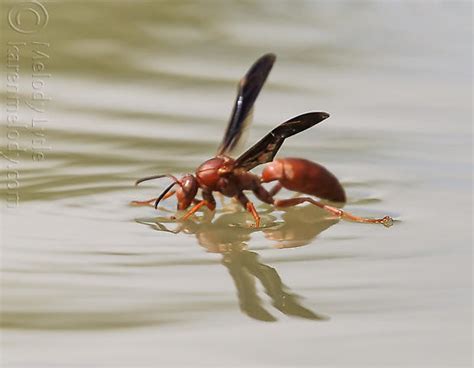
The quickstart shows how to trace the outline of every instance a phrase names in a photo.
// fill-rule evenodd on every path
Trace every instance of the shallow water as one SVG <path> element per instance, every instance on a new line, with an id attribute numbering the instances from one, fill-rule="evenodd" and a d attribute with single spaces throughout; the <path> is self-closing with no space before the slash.
<path id="1" fill-rule="evenodd" d="M 68 366 L 368 366 L 469 366 L 471 361 L 472 130 L 471 5 L 467 3 L 310 2 L 236 3 L 97 2 L 44 2 L 50 21 L 38 34 L 19 34 L 3 22 L 3 46 L 20 41 L 19 83 L 20 119 L 28 128 L 5 126 L 1 149 L 4 156 L 2 175 L 2 362 L 5 367 Z M 373 218 L 391 214 L 396 221 L 392 228 L 334 220 L 314 207 L 303 206 L 283 211 L 259 204 L 263 227 L 251 228 L 252 218 L 227 199 L 212 222 L 205 213 L 181 226 L 168 218 L 174 214 L 174 201 L 168 198 L 158 212 L 151 208 L 129 206 L 130 200 L 152 198 L 168 184 L 164 180 L 134 188 L 136 178 L 156 173 L 186 173 L 213 155 L 221 139 L 234 98 L 236 82 L 258 56 L 269 51 L 277 53 L 277 62 L 258 101 L 247 144 L 253 143 L 280 122 L 306 111 L 324 110 L 332 116 L 316 127 L 287 141 L 278 156 L 302 156 L 325 165 L 341 179 L 349 198 L 346 210 Z M 50 100 L 34 109 L 29 107 L 34 79 L 44 80 L 40 89 Z M 33 57 L 42 55 L 47 77 L 32 76 Z M 13 92 L 4 77 L 2 97 L 10 98 Z M 7 14 L 13 3 L 2 4 Z"/>

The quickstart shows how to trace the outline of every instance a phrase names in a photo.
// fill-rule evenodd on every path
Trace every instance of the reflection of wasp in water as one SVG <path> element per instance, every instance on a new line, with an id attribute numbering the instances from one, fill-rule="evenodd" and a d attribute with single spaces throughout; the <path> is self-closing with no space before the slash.
<path id="1" fill-rule="evenodd" d="M 264 321 L 276 321 L 275 317 L 265 310 L 257 293 L 256 280 L 260 281 L 267 295 L 271 298 L 273 306 L 284 314 L 314 320 L 323 320 L 328 318 L 320 315 L 301 305 L 298 297 L 285 286 L 276 270 L 272 267 L 261 262 L 257 253 L 246 249 L 252 233 L 258 231 L 263 231 L 266 238 L 276 242 L 278 248 L 284 248 L 300 246 L 307 244 L 320 233 L 336 223 L 339 219 L 328 219 L 319 211 L 312 206 L 293 208 L 283 214 L 284 222 L 277 224 L 275 217 L 267 213 L 263 215 L 264 229 L 256 229 L 245 226 L 246 213 L 225 213 L 218 217 L 215 221 L 211 221 L 213 213 L 207 212 L 197 221 L 189 220 L 180 224 L 176 229 L 171 230 L 165 224 L 171 220 L 163 218 L 156 220 L 137 220 L 138 222 L 149 225 L 157 230 L 175 233 L 182 232 L 195 235 L 200 245 L 204 247 L 208 252 L 219 253 L 223 254 L 222 263 L 228 270 L 236 285 L 241 311 L 253 318 Z"/>

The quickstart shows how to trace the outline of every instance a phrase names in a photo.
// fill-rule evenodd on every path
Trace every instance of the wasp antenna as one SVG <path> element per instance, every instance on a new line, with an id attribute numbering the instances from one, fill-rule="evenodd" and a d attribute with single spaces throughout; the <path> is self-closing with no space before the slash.
<path id="1" fill-rule="evenodd" d="M 140 179 L 135 182 L 135 186 L 145 181 L 157 179 L 165 177 L 167 177 L 171 178 L 175 183 L 179 183 L 178 182 L 177 178 L 170 174 L 164 174 L 160 175 L 157 175 L 146 177 Z"/>
<path id="2" fill-rule="evenodd" d="M 156 200 L 154 206 L 156 210 L 157 208 L 159 203 L 167 193 L 171 190 L 173 186 L 177 184 L 177 182 L 173 182 L 164 190 Z"/>

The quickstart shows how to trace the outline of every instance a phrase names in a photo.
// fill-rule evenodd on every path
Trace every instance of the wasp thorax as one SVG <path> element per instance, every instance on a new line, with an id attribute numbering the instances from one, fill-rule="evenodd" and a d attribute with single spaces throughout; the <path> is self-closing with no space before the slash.
<path id="1" fill-rule="evenodd" d="M 198 182 L 200 187 L 211 190 L 218 190 L 218 183 L 220 178 L 228 175 L 232 172 L 232 168 L 234 161 L 233 159 L 226 156 L 220 156 L 213 158 L 206 161 L 201 165 L 200 165 L 196 171 L 196 178 Z"/>

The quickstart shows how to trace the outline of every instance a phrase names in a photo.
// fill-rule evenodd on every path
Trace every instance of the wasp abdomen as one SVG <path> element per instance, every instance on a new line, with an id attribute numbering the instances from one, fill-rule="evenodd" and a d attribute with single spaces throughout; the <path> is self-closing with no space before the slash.
<path id="1" fill-rule="evenodd" d="M 277 159 L 267 165 L 262 173 L 262 182 L 268 182 L 278 180 L 284 188 L 293 191 L 316 196 L 320 198 L 336 202 L 345 202 L 346 198 L 344 190 L 337 178 L 323 166 L 309 160 L 298 158 L 284 158 L 282 159 Z"/>

